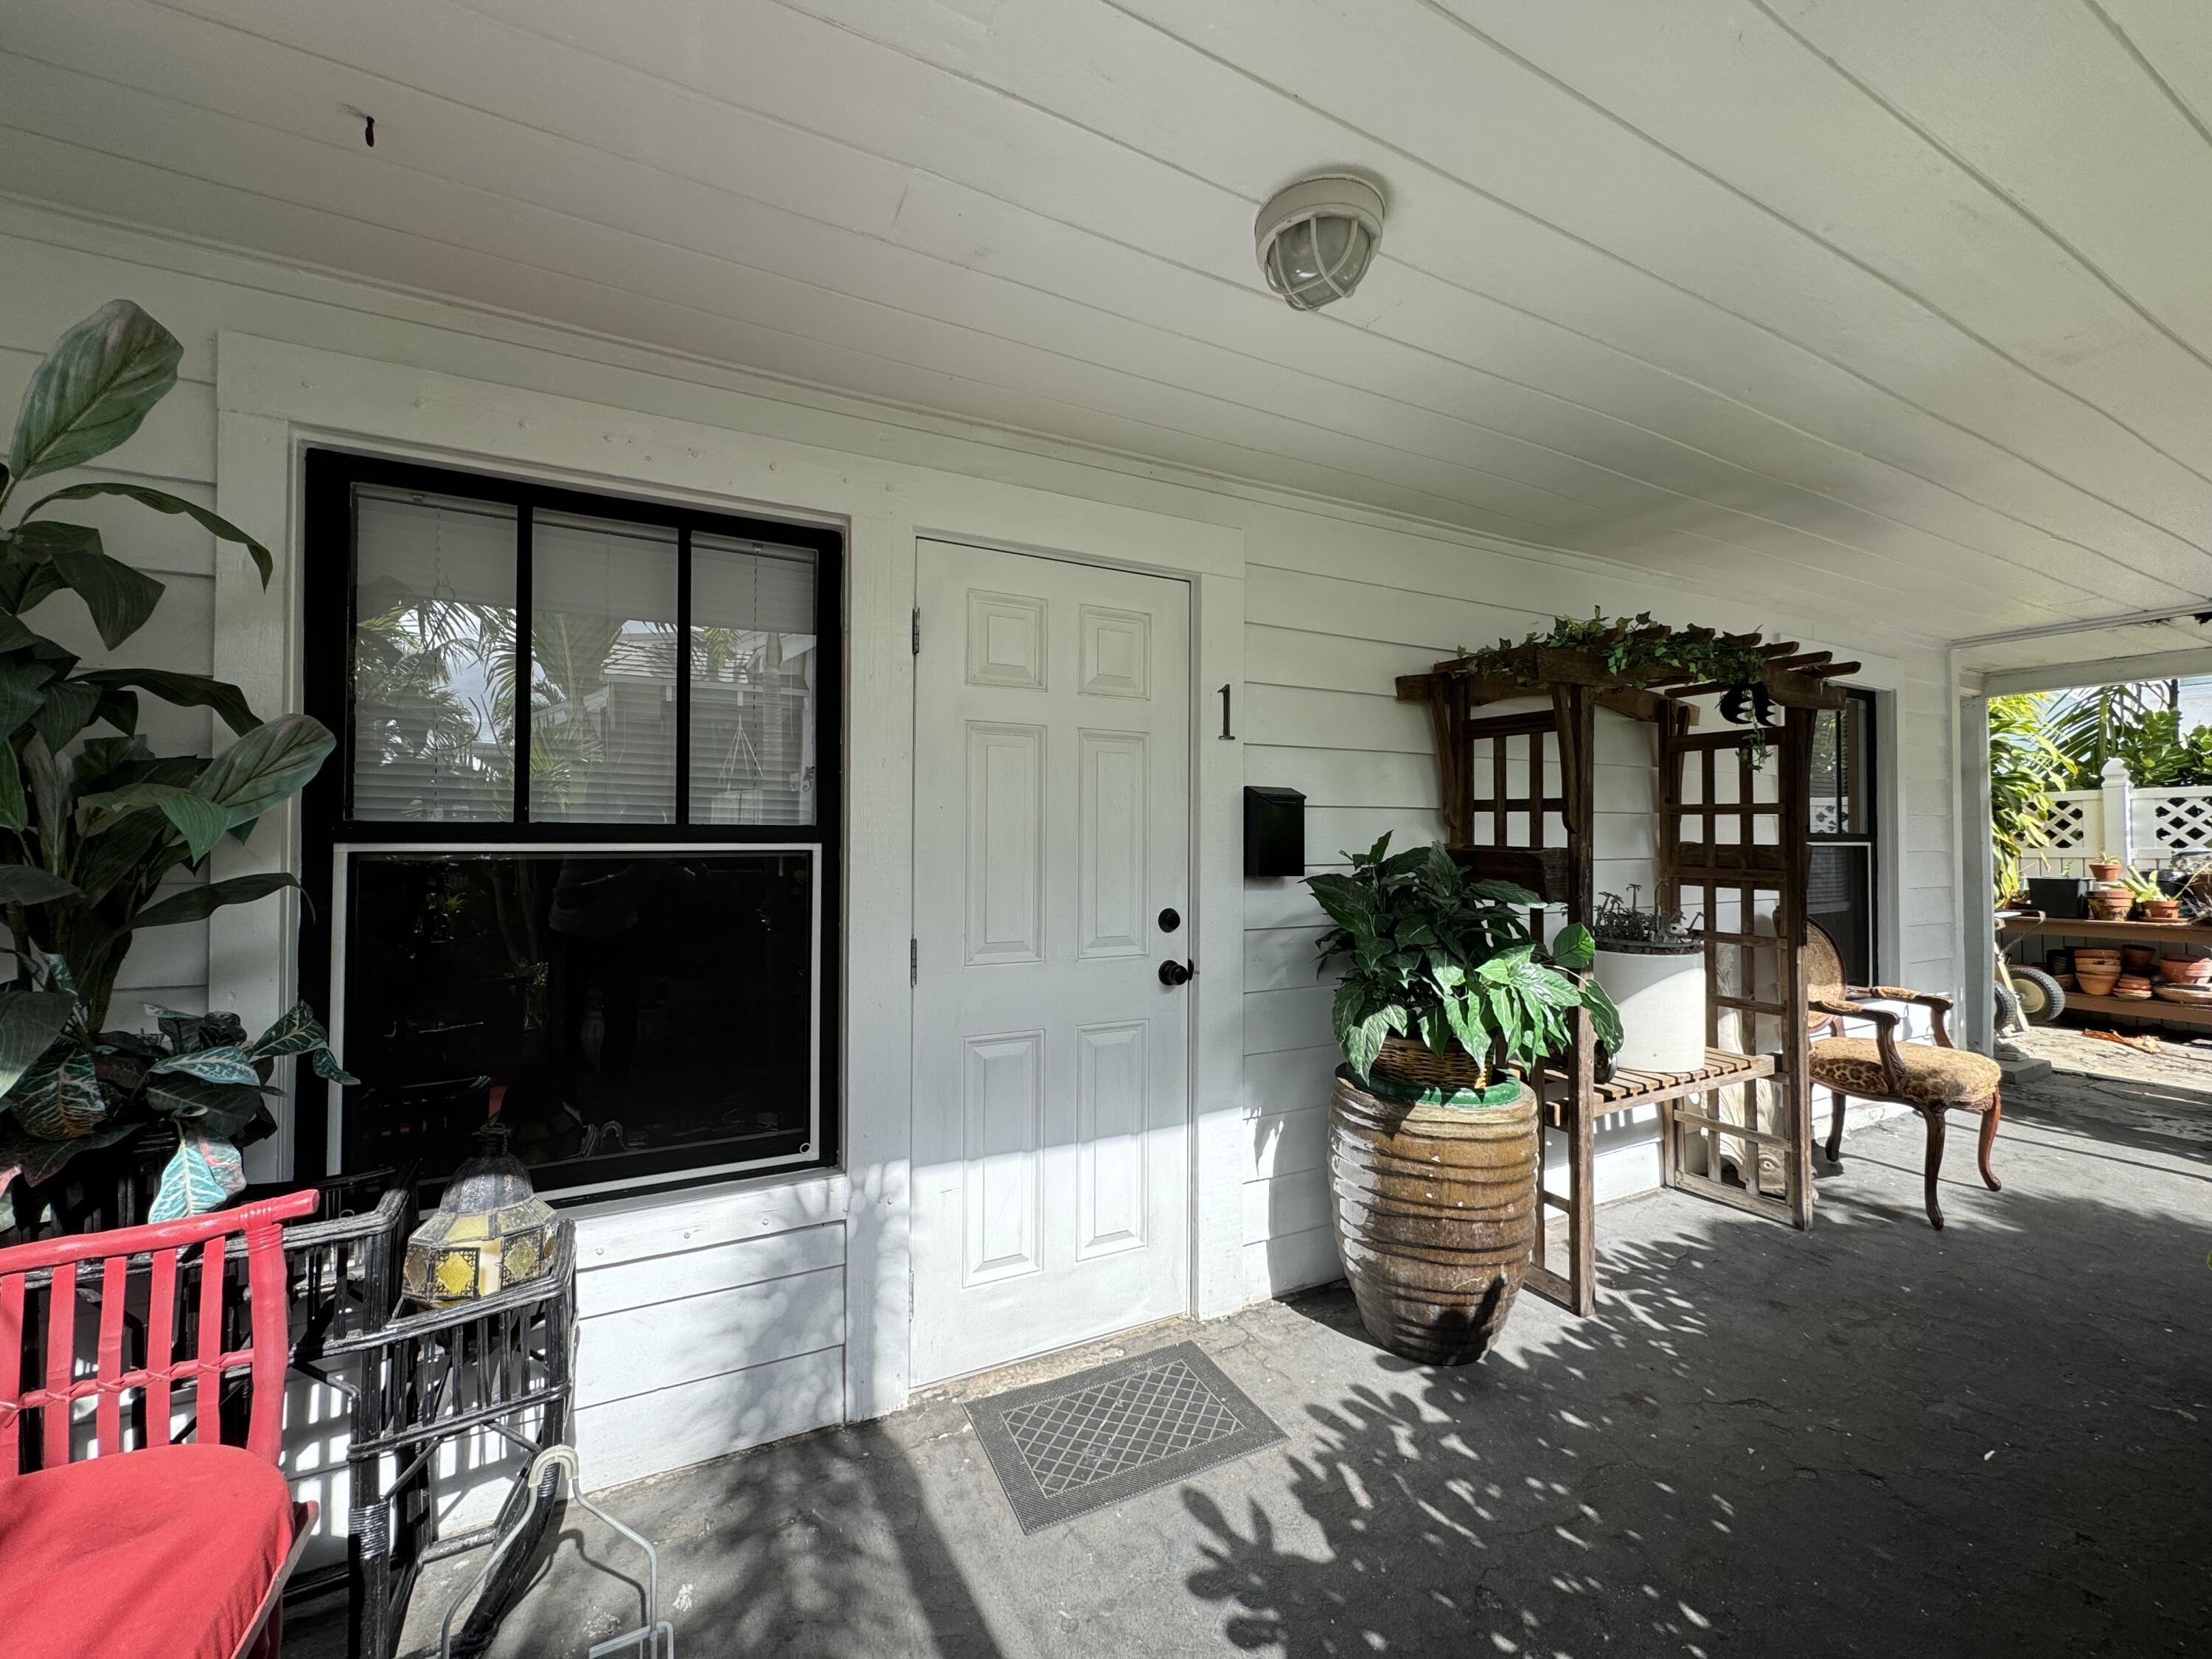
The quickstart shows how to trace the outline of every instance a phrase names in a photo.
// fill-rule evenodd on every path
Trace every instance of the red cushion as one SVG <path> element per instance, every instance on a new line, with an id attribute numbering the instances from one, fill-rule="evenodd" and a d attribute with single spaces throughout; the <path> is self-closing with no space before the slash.
<path id="1" fill-rule="evenodd" d="M 238 1447 L 193 1445 L 155 1448 L 94 1459 L 0 1481 L 0 1585 L 6 1586 L 0 1622 L 0 1659 L 63 1655 L 128 1655 L 138 1659 L 228 1659 L 250 1627 L 293 1540 L 292 1500 L 283 1476 L 268 1462 Z"/>

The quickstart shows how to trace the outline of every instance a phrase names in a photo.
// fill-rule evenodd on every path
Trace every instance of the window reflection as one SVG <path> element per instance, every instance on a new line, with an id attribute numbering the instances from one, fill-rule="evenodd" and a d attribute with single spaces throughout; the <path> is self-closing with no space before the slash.
<path id="1" fill-rule="evenodd" d="M 356 553 L 353 614 L 353 817 L 363 821 L 512 819 L 517 512 L 500 504 L 363 487 L 355 496 Z"/>
<path id="2" fill-rule="evenodd" d="M 362 1085 L 345 1091 L 343 1143 L 346 1168 L 416 1160 L 428 1171 L 449 1170 L 465 1154 L 469 1131 L 495 1108 L 548 1190 L 620 1179 L 678 1162 L 692 1168 L 793 1153 L 808 1139 L 813 1054 L 812 870 L 808 853 L 626 849 L 612 852 L 355 853 L 350 859 L 342 991 L 345 1051 Z"/>

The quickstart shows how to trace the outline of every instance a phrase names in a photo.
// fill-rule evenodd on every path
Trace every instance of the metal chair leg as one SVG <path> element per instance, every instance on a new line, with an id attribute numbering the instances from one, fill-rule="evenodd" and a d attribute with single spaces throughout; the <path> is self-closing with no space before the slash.
<path id="1" fill-rule="evenodd" d="M 566 1473 L 569 1500 L 640 1547 L 647 1558 L 647 1580 L 641 1595 L 643 1620 L 639 1626 L 590 1647 L 586 1659 L 599 1659 L 628 1648 L 642 1659 L 675 1659 L 676 1649 L 672 1624 L 659 1615 L 658 1550 L 648 1540 L 599 1507 L 582 1491 L 577 1453 L 573 1447 L 557 1443 L 537 1454 L 526 1476 L 528 1497 L 519 1516 L 495 1543 L 483 1566 L 448 1607 L 441 1625 L 439 1659 L 452 1659 L 453 1625 L 463 1605 L 473 1603 L 509 1551 L 527 1534 L 538 1504 L 550 1502 L 557 1494 L 558 1480 L 544 1478 L 552 1472 Z"/>

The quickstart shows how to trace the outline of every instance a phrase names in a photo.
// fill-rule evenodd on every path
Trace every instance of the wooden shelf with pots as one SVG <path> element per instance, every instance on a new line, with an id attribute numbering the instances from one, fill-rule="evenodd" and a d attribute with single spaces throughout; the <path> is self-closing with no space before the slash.
<path id="1" fill-rule="evenodd" d="M 2157 923 L 2128 921 L 2110 921 L 2081 918 L 2073 919 L 2046 917 L 2036 921 L 2008 919 L 2003 927 L 2003 938 L 2008 941 L 2039 934 L 2151 945 L 2212 945 L 2212 924 L 2203 922 Z"/>
<path id="2" fill-rule="evenodd" d="M 2154 997 L 2148 1000 L 2093 995 L 2075 990 L 2066 991 L 2066 1011 L 2202 1026 L 2212 1026 L 2212 1006 L 2178 1003 Z"/>

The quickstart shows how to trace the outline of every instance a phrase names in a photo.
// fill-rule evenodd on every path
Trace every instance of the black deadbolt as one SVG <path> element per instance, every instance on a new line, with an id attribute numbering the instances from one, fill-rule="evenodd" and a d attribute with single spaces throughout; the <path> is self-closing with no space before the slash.
<path id="1" fill-rule="evenodd" d="M 1169 960 L 1162 963 L 1158 969 L 1158 978 L 1163 985 L 1172 988 L 1182 986 L 1194 976 L 1194 969 L 1183 963 Z"/>
<path id="2" fill-rule="evenodd" d="M 1158 923 L 1161 930 L 1167 933 L 1173 933 L 1180 927 L 1182 918 L 1175 908 L 1169 907 L 1162 909 L 1158 915 Z"/>

